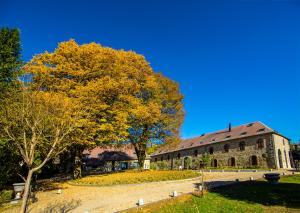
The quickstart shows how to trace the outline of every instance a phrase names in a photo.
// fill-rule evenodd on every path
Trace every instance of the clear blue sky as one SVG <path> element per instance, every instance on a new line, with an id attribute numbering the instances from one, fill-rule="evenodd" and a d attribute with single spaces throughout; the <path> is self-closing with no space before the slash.
<path id="1" fill-rule="evenodd" d="M 31 1 L 0 0 L 0 26 L 17 27 L 21 30 L 23 49 L 23 58 L 27 61 L 35 54 L 48 50 L 52 52 L 59 42 L 73 38 L 80 43 L 86 43 L 94 41 L 103 45 L 119 49 L 133 50 L 144 55 L 156 71 L 161 71 L 167 76 L 179 82 L 181 90 L 185 97 L 184 102 L 186 115 L 181 135 L 185 138 L 196 136 L 203 133 L 225 128 L 230 121 L 233 126 L 259 120 L 280 132 L 295 141 L 300 140 L 300 0 L 241 0 L 232 1 L 228 0 L 220 1 L 209 0 L 205 1 L 129 0 L 69 1 L 65 0 Z"/>

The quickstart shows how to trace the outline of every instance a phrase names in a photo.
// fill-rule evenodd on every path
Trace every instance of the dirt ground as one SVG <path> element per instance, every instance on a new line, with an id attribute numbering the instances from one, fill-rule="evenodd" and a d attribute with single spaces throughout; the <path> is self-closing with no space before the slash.
<path id="1" fill-rule="evenodd" d="M 142 198 L 146 204 L 164 199 L 169 198 L 173 191 L 177 191 L 179 195 L 184 193 L 188 193 L 196 190 L 196 186 L 200 181 L 199 177 L 194 179 L 174 181 L 155 182 L 150 183 L 123 185 L 118 185 L 101 187 L 85 186 L 75 186 L 68 184 L 64 184 L 60 195 L 57 190 L 37 193 L 38 202 L 31 204 L 29 210 L 32 213 L 47 212 L 62 212 L 62 210 L 70 212 L 79 213 L 87 212 L 91 213 L 95 212 L 100 213 L 104 212 L 106 213 L 119 211 L 134 207 L 137 205 L 138 200 Z M 205 181 L 208 187 L 213 187 L 234 182 L 238 179 L 241 181 L 249 180 L 251 176 L 255 179 L 261 178 L 265 172 L 257 171 L 259 172 L 208 172 L 204 173 Z M 17 212 L 17 208 L 11 209 L 7 212 Z"/>

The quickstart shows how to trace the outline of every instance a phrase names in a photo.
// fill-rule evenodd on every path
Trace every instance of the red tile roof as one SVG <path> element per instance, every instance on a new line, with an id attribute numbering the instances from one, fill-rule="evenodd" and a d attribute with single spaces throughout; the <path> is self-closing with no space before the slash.
<path id="1" fill-rule="evenodd" d="M 250 123 L 230 128 L 232 129 L 229 132 L 229 128 L 211 133 L 205 134 L 202 135 L 194 138 L 182 140 L 177 146 L 170 148 L 170 146 L 164 146 L 159 149 L 154 153 L 151 155 L 153 156 L 173 151 L 181 150 L 190 148 L 195 147 L 203 146 L 204 145 L 227 141 L 234 139 L 242 138 L 256 135 L 275 132 L 275 131 L 264 124 L 258 121 L 256 122 Z"/>
<path id="2" fill-rule="evenodd" d="M 94 148 L 90 150 L 84 150 L 83 154 L 88 155 L 89 155 L 89 158 L 99 158 L 102 154 L 106 154 L 110 152 L 113 153 L 119 153 L 119 156 L 122 152 L 122 154 L 127 156 L 129 158 L 127 159 L 137 160 L 137 158 L 134 147 L 133 146 L 129 144 L 130 145 L 112 146 L 114 145 L 102 147 L 99 146 Z M 148 155 L 146 159 L 150 158 L 149 157 Z"/>

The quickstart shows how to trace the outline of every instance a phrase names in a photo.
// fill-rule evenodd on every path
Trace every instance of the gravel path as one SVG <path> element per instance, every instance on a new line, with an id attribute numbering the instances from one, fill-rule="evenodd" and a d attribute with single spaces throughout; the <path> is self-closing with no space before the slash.
<path id="1" fill-rule="evenodd" d="M 30 212 L 34 213 L 41 212 L 45 212 L 45 210 L 55 209 L 55 212 L 62 212 L 61 209 L 69 209 L 75 213 L 83 213 L 87 211 L 90 213 L 114 212 L 124 210 L 130 208 L 135 207 L 138 199 L 143 198 L 145 203 L 155 202 L 164 199 L 169 198 L 173 190 L 178 191 L 178 194 L 193 192 L 197 183 L 199 183 L 199 179 L 188 179 L 190 180 L 170 181 L 149 183 L 111 186 L 101 187 L 79 186 L 75 186 L 67 184 L 65 189 L 63 189 L 61 194 L 59 194 L 55 191 L 45 192 L 41 192 L 37 194 L 39 201 L 30 206 Z M 204 176 L 210 187 L 212 187 L 232 183 L 238 178 L 240 181 L 247 180 L 251 177 L 255 179 L 262 177 L 264 172 L 207 172 Z"/>

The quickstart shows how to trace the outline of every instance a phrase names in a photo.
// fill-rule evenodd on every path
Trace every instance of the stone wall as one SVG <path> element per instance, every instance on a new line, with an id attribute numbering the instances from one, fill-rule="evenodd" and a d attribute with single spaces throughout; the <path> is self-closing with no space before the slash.
<path id="1" fill-rule="evenodd" d="M 274 147 L 276 163 L 276 167 L 279 169 L 280 168 L 288 169 L 292 168 L 291 164 L 290 155 L 291 155 L 289 141 L 285 138 L 279 135 L 275 134 L 273 134 Z"/>
<path id="2" fill-rule="evenodd" d="M 221 142 L 212 143 L 210 144 L 192 148 L 180 150 L 168 153 L 165 153 L 150 157 L 152 162 L 164 160 L 168 161 L 170 165 L 175 166 L 175 161 L 176 159 L 176 165 L 179 158 L 183 167 L 184 163 L 183 159 L 187 157 L 192 158 L 192 161 L 199 160 L 199 156 L 205 153 L 209 153 L 210 149 L 213 148 L 213 153 L 211 154 L 212 164 L 209 166 L 216 167 L 214 166 L 221 167 L 246 168 L 253 168 L 257 167 L 264 168 L 276 168 L 275 155 L 276 146 L 274 145 L 273 138 L 273 134 L 269 133 L 270 134 L 264 134 L 258 135 L 237 139 L 233 139 Z M 224 148 L 225 145 L 229 146 L 228 153 Z M 245 145 L 243 150 L 241 146 L 242 141 Z"/>

